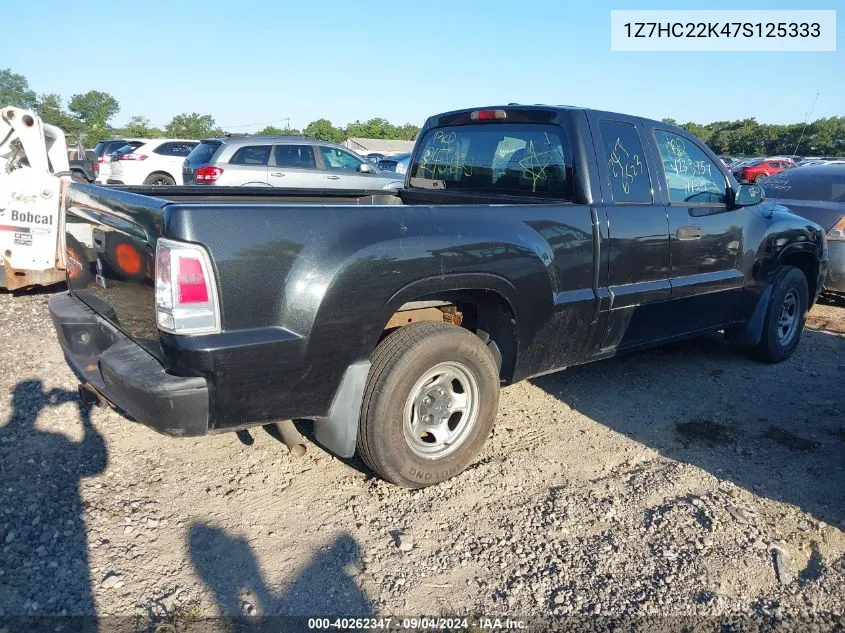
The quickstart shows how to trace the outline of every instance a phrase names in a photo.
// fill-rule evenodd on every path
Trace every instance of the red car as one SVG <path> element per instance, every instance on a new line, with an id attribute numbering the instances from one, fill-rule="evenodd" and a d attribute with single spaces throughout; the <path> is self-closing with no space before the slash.
<path id="1" fill-rule="evenodd" d="M 795 162 L 789 159 L 783 158 L 774 158 L 770 159 L 757 159 L 746 163 L 732 172 L 739 183 L 759 182 L 767 177 L 788 169 L 793 168 L 797 166 Z"/>

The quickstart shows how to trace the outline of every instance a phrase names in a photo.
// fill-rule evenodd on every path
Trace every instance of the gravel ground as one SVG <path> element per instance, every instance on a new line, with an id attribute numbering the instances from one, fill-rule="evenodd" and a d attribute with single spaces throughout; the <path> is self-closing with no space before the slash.
<path id="1" fill-rule="evenodd" d="M 509 387 L 503 393 L 494 433 L 474 467 L 449 482 L 417 492 L 400 489 L 373 478 L 359 460 L 337 460 L 312 444 L 303 458 L 291 458 L 282 444 L 264 429 L 254 429 L 250 446 L 233 434 L 180 440 L 160 436 L 112 411 L 80 407 L 74 377 L 62 358 L 47 312 L 48 293 L 0 294 L 0 452 L 0 616 L 59 614 L 137 615 L 147 617 L 278 614 L 340 615 L 545 614 L 776 616 L 842 612 L 845 605 L 845 405 L 845 305 L 828 302 L 813 309 L 799 350 L 791 361 L 773 367 L 752 362 L 714 337 L 586 366 Z"/>

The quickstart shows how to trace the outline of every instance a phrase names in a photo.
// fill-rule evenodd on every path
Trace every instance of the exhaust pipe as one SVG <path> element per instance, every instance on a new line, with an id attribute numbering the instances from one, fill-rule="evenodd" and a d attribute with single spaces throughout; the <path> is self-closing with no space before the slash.
<path id="1" fill-rule="evenodd" d="M 291 420 L 283 420 L 285 421 L 276 422 L 275 426 L 284 443 L 292 456 L 297 457 L 305 456 L 307 449 L 305 439 L 298 431 Z"/>
<path id="2" fill-rule="evenodd" d="M 106 408 L 109 406 L 106 400 L 94 387 L 86 383 L 84 384 L 79 384 L 78 389 L 78 393 L 81 404 L 95 404 L 100 408 Z"/>

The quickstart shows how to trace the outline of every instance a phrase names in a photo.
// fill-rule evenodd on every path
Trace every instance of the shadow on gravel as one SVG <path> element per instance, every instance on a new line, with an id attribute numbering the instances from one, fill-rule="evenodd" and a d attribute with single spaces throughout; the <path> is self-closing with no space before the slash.
<path id="1" fill-rule="evenodd" d="M 80 479 L 102 473 L 107 465 L 107 451 L 103 439 L 91 424 L 90 405 L 80 404 L 77 393 L 61 389 L 45 390 L 41 380 L 28 380 L 17 383 L 13 391 L 11 416 L 0 429 L 0 488 L 2 495 L 0 506 L 0 578 L 0 619 L 28 615 L 93 615 L 95 611 L 89 570 L 86 532 L 79 490 Z M 35 423 L 42 409 L 68 402 L 77 403 L 84 435 L 81 442 L 72 441 L 62 434 L 37 429 Z"/>
<path id="2" fill-rule="evenodd" d="M 214 525 L 199 523 L 192 526 L 188 544 L 192 560 L 199 576 L 214 594 L 221 613 L 230 618 L 258 615 L 263 617 L 274 616 L 366 617 L 374 616 L 374 610 L 370 601 L 346 569 L 349 564 L 361 561 L 357 542 L 349 535 L 339 536 L 331 545 L 321 549 L 281 593 L 276 594 L 263 577 L 255 555 L 246 539 L 230 535 Z"/>
<path id="3" fill-rule="evenodd" d="M 535 384 L 582 414 L 675 460 L 690 463 L 761 496 L 795 505 L 820 520 L 838 526 L 845 518 L 845 452 L 838 435 L 843 429 L 842 379 L 845 367 L 845 338 L 826 332 L 807 329 L 797 354 L 784 364 L 772 365 L 757 363 L 715 337 L 695 339 L 651 351 L 614 358 L 534 379 Z"/>

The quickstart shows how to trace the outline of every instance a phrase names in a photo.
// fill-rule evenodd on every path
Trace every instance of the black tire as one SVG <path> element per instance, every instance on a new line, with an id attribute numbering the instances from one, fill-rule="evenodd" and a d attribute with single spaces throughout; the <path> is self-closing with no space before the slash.
<path id="1" fill-rule="evenodd" d="M 176 184 L 173 178 L 166 174 L 159 173 L 155 173 L 147 177 L 144 182 L 145 185 L 162 186 L 172 186 Z"/>
<path id="2" fill-rule="evenodd" d="M 385 480 L 407 488 L 419 488 L 441 482 L 462 472 L 473 460 L 490 434 L 497 410 L 499 394 L 499 372 L 493 356 L 481 339 L 465 329 L 440 322 L 424 322 L 405 326 L 386 337 L 375 350 L 362 404 L 357 441 L 358 452 L 367 465 Z M 420 410 L 408 403 L 413 389 L 428 373 L 445 364 L 453 364 L 461 370 L 468 370 L 465 376 L 471 384 L 468 400 L 476 403 L 475 415 L 469 415 L 454 445 L 444 444 L 441 450 L 452 451 L 440 456 L 427 457 L 418 454 L 428 432 L 409 440 L 405 419 L 406 407 L 420 416 Z M 452 396 L 463 392 L 452 389 Z M 449 425 L 453 422 L 450 416 L 445 424 Z"/>
<path id="3" fill-rule="evenodd" d="M 753 357 L 766 363 L 779 363 L 791 357 L 799 343 L 806 319 L 809 293 L 806 278 L 800 269 L 790 266 L 781 266 L 775 271 L 760 342 L 750 350 Z M 793 303 L 794 321 L 789 332 L 783 324 L 790 311 L 789 303 Z"/>
<path id="4" fill-rule="evenodd" d="M 754 179 L 754 183 L 759 183 L 763 180 L 769 176 L 766 174 L 762 174 L 762 173 L 757 175 Z"/>

